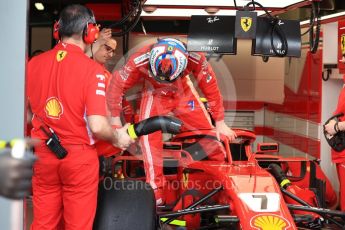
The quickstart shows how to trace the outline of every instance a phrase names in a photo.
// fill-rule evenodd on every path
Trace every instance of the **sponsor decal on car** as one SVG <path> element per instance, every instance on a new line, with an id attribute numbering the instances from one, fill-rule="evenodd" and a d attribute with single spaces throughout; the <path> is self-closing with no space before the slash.
<path id="1" fill-rule="evenodd" d="M 188 173 L 183 173 L 183 184 L 184 188 L 187 188 L 188 187 L 188 183 L 189 175 Z"/>
<path id="2" fill-rule="evenodd" d="M 257 215 L 252 218 L 250 222 L 250 223 L 253 228 L 253 229 L 262 230 L 284 230 L 288 229 L 289 226 L 290 228 L 290 223 L 284 218 L 280 216 L 272 214 L 267 214 L 269 215 Z"/>
<path id="3" fill-rule="evenodd" d="M 239 197 L 248 207 L 251 211 L 256 212 L 275 212 L 279 211 L 280 205 L 280 195 L 277 193 L 241 193 L 240 192 Z"/>

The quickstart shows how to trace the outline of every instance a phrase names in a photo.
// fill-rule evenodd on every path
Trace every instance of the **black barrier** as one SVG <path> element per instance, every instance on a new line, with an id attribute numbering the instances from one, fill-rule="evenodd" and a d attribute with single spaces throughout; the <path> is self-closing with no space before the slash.
<path id="1" fill-rule="evenodd" d="M 258 17 L 257 20 L 256 36 L 252 44 L 252 55 L 269 56 L 278 56 L 272 48 L 272 43 L 271 39 L 273 38 L 273 44 L 276 50 L 281 56 L 300 57 L 301 55 L 301 43 L 300 22 L 296 20 L 282 20 L 278 19 L 275 23 L 275 28 L 273 28 L 274 23 L 271 21 L 274 19 L 268 18 Z M 283 40 L 285 37 L 287 44 L 287 53 L 285 54 L 286 50 L 283 49 Z M 273 30 L 273 37 L 272 34 L 272 28 Z"/>
<path id="2" fill-rule="evenodd" d="M 189 51 L 195 51 L 211 53 L 230 54 L 236 54 L 237 41 L 234 36 L 235 26 L 235 16 L 196 16 L 192 15 L 190 24 L 188 36 L 187 49 Z"/>
<path id="3" fill-rule="evenodd" d="M 236 54 L 237 48 L 237 38 L 249 38 L 254 37 L 252 44 L 252 55 L 271 57 L 301 57 L 301 43 L 300 22 L 297 20 L 282 20 L 272 17 L 257 17 L 253 14 L 248 15 L 250 12 L 243 11 L 238 13 L 237 22 L 237 31 L 235 30 L 236 16 L 201 16 L 193 15 L 190 23 L 188 36 L 187 49 L 189 51 L 194 51 L 210 53 L 229 54 Z"/>

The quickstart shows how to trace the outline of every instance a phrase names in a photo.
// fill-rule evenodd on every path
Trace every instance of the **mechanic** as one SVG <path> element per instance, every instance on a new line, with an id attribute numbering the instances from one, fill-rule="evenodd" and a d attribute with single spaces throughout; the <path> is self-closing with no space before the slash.
<path id="1" fill-rule="evenodd" d="M 337 172 L 339 180 L 339 197 L 340 207 L 341 211 L 345 211 L 345 150 L 338 152 L 332 149 L 331 151 L 332 157 L 332 161 L 336 164 Z M 333 135 L 340 131 L 345 131 L 345 124 L 344 117 L 340 117 L 338 123 L 334 120 L 332 120 L 324 127 L 328 134 Z M 343 87 L 339 95 L 337 107 L 334 113 L 335 114 L 344 113 L 345 115 L 345 87 Z M 343 78 L 345 84 L 345 74 Z"/>
<path id="2" fill-rule="evenodd" d="M 115 54 L 115 49 L 116 51 L 117 44 L 116 40 L 110 37 L 105 36 L 101 36 L 104 38 L 98 40 L 97 45 L 98 43 L 98 47 L 92 47 L 92 52 L 95 48 L 95 52 L 93 53 L 92 54 L 91 58 L 101 65 L 104 68 L 106 80 L 106 87 L 111 77 L 111 74 L 107 69 L 105 65 Z M 108 35 L 108 31 L 110 30 L 111 33 L 111 29 L 104 29 L 100 32 Z"/>
<path id="3" fill-rule="evenodd" d="M 117 46 L 117 43 L 115 39 L 111 38 L 111 34 L 110 32 L 110 37 L 107 36 L 109 30 L 110 30 L 111 33 L 111 29 L 102 29 L 101 34 L 102 32 L 107 35 L 101 36 L 105 38 L 103 39 L 98 40 L 98 48 L 95 52 L 91 57 L 98 63 L 102 65 L 103 68 L 104 66 L 106 81 L 106 88 L 109 83 L 111 77 L 112 77 L 111 73 L 107 70 L 106 65 L 109 60 L 115 55 L 115 51 Z M 127 122 L 133 123 L 134 121 L 134 113 L 132 105 L 124 98 L 123 99 L 122 104 L 123 108 L 122 108 L 124 119 Z"/>
<path id="4" fill-rule="evenodd" d="M 204 107 L 188 74 L 193 74 L 200 89 L 209 102 L 212 117 L 215 121 L 215 128 L 218 139 L 220 134 L 227 135 L 232 141 L 236 135 L 234 131 L 227 126 L 224 121 L 224 110 L 222 97 L 218 88 L 215 74 L 203 53 L 188 53 L 184 43 L 174 38 L 165 38 L 163 39 L 158 39 L 157 43 L 148 45 L 142 48 L 131 56 L 123 67 L 114 72 L 107 91 L 107 101 L 112 117 L 112 125 L 122 125 L 119 117 L 122 107 L 121 103 L 124 93 L 130 88 L 144 78 L 145 79 L 140 108 L 139 120 L 143 120 L 156 115 L 166 115 L 172 112 L 175 116 L 183 121 L 183 130 L 191 130 L 210 129 L 214 128 L 211 123 L 210 117 Z M 162 132 L 157 132 L 140 138 L 140 143 L 143 154 L 146 177 L 147 182 L 151 185 L 154 190 L 156 199 L 156 204 L 161 205 L 165 203 L 164 191 L 165 179 L 163 175 L 162 162 Z"/>
<path id="5" fill-rule="evenodd" d="M 97 153 L 94 147 L 94 138 L 109 141 L 115 146 L 122 148 L 126 148 L 133 142 L 127 133 L 127 125 L 121 129 L 113 130 L 106 116 L 105 83 L 104 71 L 102 67 L 86 56 L 85 52 L 87 47 L 95 41 L 99 32 L 92 11 L 81 5 L 70 5 L 62 10 L 59 21 L 55 24 L 60 41 L 53 49 L 31 59 L 28 65 L 27 86 L 27 97 L 29 109 L 33 113 L 31 137 L 42 140 L 42 144 L 35 146 L 35 155 L 40 159 L 34 164 L 33 189 L 33 206 L 34 218 L 31 230 L 56 229 L 58 224 L 63 220 L 66 229 L 85 230 L 91 230 L 96 209 L 99 174 Z"/>

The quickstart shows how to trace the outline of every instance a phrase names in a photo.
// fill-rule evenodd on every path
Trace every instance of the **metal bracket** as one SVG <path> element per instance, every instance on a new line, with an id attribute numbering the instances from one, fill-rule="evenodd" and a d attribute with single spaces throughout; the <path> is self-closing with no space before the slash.
<path id="1" fill-rule="evenodd" d="M 332 69 L 334 69 L 338 68 L 337 64 L 324 64 L 323 67 L 324 71 L 326 69 L 327 73 L 326 77 L 324 76 L 324 72 L 323 70 L 322 73 L 322 78 L 324 81 L 328 81 L 330 77 L 330 76 L 332 73 Z"/>

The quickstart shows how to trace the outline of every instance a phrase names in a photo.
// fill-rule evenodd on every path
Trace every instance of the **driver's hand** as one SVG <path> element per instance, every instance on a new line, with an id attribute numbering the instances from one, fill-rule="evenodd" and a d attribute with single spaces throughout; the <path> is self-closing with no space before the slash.
<path id="1" fill-rule="evenodd" d="M 336 122 L 335 120 L 331 120 L 327 125 L 324 125 L 324 129 L 328 134 L 332 135 L 336 134 L 336 132 L 334 126 Z"/>
<path id="2" fill-rule="evenodd" d="M 237 136 L 235 132 L 230 128 L 228 127 L 224 121 L 225 120 L 220 120 L 222 121 L 216 121 L 215 126 L 216 124 L 216 131 L 217 139 L 220 140 L 220 134 L 222 134 L 228 137 L 230 141 L 234 141 Z"/>
<path id="3" fill-rule="evenodd" d="M 117 141 L 114 143 L 113 144 L 114 146 L 120 148 L 124 150 L 130 146 L 131 144 L 135 142 L 136 141 L 132 139 L 127 132 L 127 130 L 130 124 L 128 122 L 127 124 L 120 128 L 115 129 L 114 131 Z"/>

